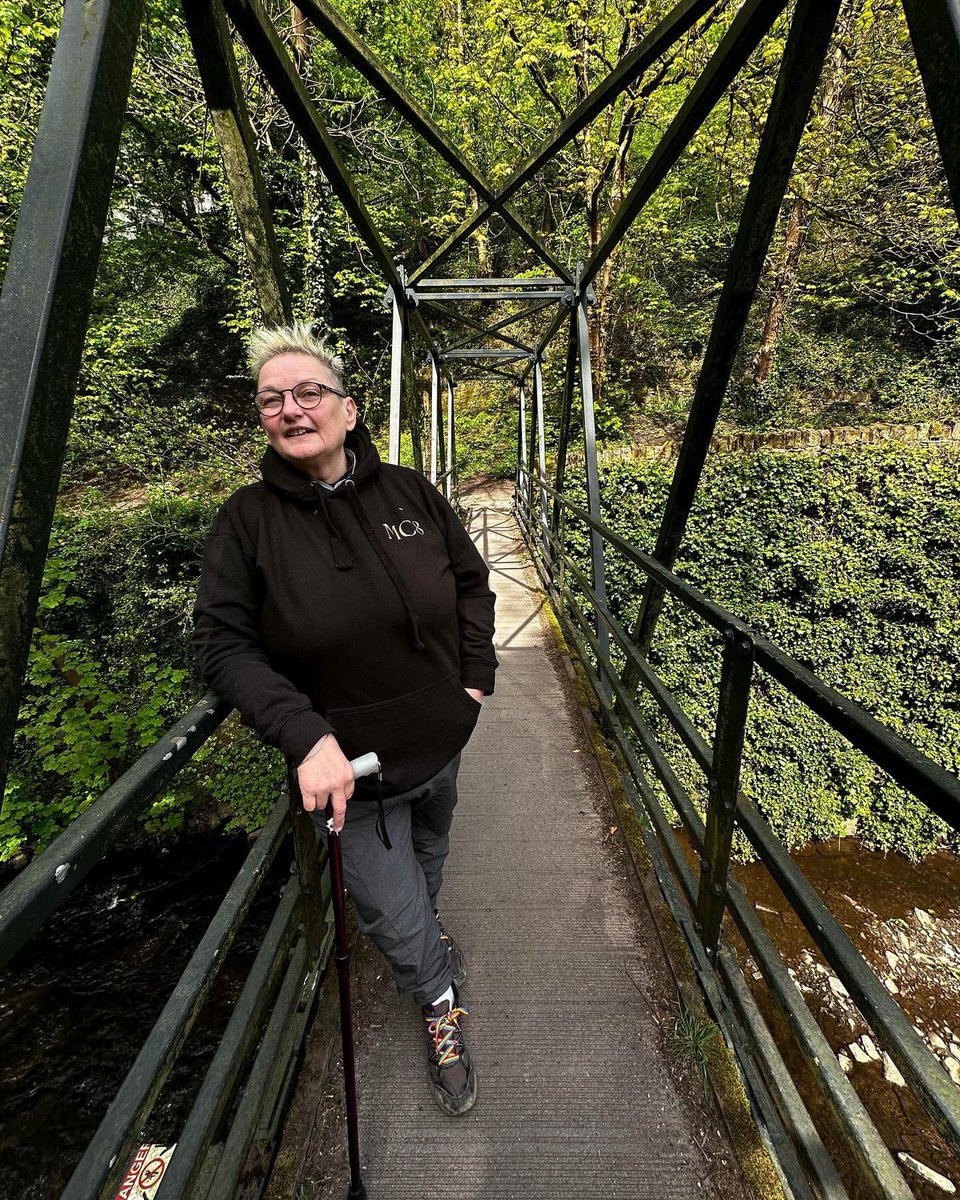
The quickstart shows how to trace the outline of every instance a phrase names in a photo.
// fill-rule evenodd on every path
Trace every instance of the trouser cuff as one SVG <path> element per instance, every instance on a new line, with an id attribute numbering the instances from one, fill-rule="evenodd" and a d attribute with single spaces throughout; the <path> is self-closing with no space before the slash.
<path id="1" fill-rule="evenodd" d="M 429 1005 L 446 991 L 453 983 L 453 971 L 451 966 L 442 974 L 427 982 L 425 986 L 417 986 L 412 990 L 412 994 L 417 1003 L 421 1006 Z"/>

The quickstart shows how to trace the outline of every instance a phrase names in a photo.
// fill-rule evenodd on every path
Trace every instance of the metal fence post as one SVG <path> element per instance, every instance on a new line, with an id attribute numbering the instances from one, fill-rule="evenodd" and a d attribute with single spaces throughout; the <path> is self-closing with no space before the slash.
<path id="1" fill-rule="evenodd" d="M 735 822 L 745 728 L 754 661 L 753 640 L 744 632 L 728 628 L 725 637 L 712 768 L 708 781 L 708 807 L 697 906 L 697 922 L 701 937 L 711 960 L 715 960 L 726 903 L 731 846 Z"/>
<path id="2" fill-rule="evenodd" d="M 456 458 L 456 444 L 454 410 L 455 395 L 453 382 L 448 377 L 447 386 L 447 473 L 448 489 L 447 498 L 452 504 L 458 493 L 458 470 Z"/>
<path id="3" fill-rule="evenodd" d="M 522 383 L 519 387 L 518 446 L 517 490 L 518 502 L 524 501 L 527 493 L 527 484 L 522 475 L 520 468 L 526 464 L 527 460 L 526 400 L 524 387 Z"/>
<path id="4" fill-rule="evenodd" d="M 438 459 L 438 444 L 439 430 L 438 426 L 439 392 L 439 365 L 435 355 L 431 354 L 430 358 L 431 372 L 431 424 L 430 477 L 432 483 L 436 486 L 438 475 L 437 467 Z"/>
<path id="5" fill-rule="evenodd" d="M 439 391 L 439 378 L 438 381 L 438 389 L 437 410 L 438 422 L 437 445 L 440 468 L 440 477 L 442 484 L 442 493 L 446 498 L 448 489 L 447 484 L 447 476 L 448 464 L 446 450 L 446 430 L 444 412 L 444 405 L 440 402 Z"/>
<path id="6" fill-rule="evenodd" d="M 395 289 L 391 287 L 389 291 L 392 301 L 391 389 L 390 396 L 388 450 L 388 461 L 393 464 L 398 464 L 400 455 L 400 437 L 404 338 L 404 321 L 403 312 Z"/>
<path id="7" fill-rule="evenodd" d="M 602 520 L 600 501 L 592 369 L 587 308 L 588 296 L 581 295 L 576 310 L 578 353 L 580 367 L 585 463 L 587 482 L 588 511 L 596 521 Z M 604 542 L 600 532 L 591 528 L 591 555 L 594 591 L 599 601 L 606 607 Z M 609 630 L 598 612 L 596 619 L 597 638 L 604 660 L 609 659 Z M 607 700 L 611 698 L 610 683 L 606 683 Z"/>
<path id="8" fill-rule="evenodd" d="M 567 334 L 567 349 L 564 374 L 563 393 L 558 431 L 554 488 L 557 492 L 562 494 L 564 490 L 567 454 L 572 414 L 572 409 L 577 352 L 577 324 L 575 290 L 570 288 L 569 304 L 570 318 Z M 552 527 L 555 534 L 559 527 L 561 505 L 558 499 L 553 506 Z M 576 269 L 579 277 L 580 266 Z"/>
<path id="9" fill-rule="evenodd" d="M 301 915 L 308 964 L 313 964 L 318 957 L 324 938 L 324 931 L 327 923 L 326 914 L 321 911 L 323 879 L 320 863 L 320 849 L 313 819 L 298 806 L 298 810 L 292 811 L 292 827 L 295 867 L 302 897 Z"/>
<path id="10" fill-rule="evenodd" d="M 539 479 L 546 480 L 546 465 L 543 386 L 541 364 L 538 359 L 534 364 L 534 403 L 537 415 L 537 437 L 536 442 Z M 541 536 L 544 558 L 547 563 L 551 556 L 548 534 L 547 497 L 542 488 L 538 488 L 540 499 L 540 512 Z"/>

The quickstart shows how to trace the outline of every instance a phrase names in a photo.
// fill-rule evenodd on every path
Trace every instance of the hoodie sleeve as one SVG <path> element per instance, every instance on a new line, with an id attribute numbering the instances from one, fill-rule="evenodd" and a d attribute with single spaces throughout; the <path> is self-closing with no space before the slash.
<path id="1" fill-rule="evenodd" d="M 312 708 L 310 700 L 272 666 L 259 638 L 259 616 L 260 600 L 255 563 L 236 534 L 229 531 L 221 513 L 206 540 L 200 586 L 194 612 L 195 629 L 193 639 L 203 676 L 221 698 L 238 709 L 241 721 L 254 729 L 264 742 L 276 748 L 298 765 L 321 736 L 332 731 L 332 726 Z"/>
<path id="2" fill-rule="evenodd" d="M 489 586 L 489 569 L 454 510 L 438 491 L 431 487 L 431 500 L 444 534 L 451 567 L 456 582 L 461 671 L 460 675 L 462 686 L 482 690 L 487 696 L 494 692 L 494 677 L 498 664 L 493 645 L 495 605 L 495 595 Z"/>

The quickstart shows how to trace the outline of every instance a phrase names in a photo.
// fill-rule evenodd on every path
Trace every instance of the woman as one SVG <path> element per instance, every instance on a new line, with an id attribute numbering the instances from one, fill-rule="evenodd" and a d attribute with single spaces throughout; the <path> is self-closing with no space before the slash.
<path id="1" fill-rule="evenodd" d="M 454 805 L 460 752 L 472 733 L 485 695 L 492 694 L 497 663 L 492 645 L 494 602 L 484 562 L 450 506 L 419 472 L 382 463 L 342 381 L 341 364 L 305 324 L 254 332 L 249 354 L 260 421 L 270 443 L 261 463 L 262 481 L 240 489 L 221 507 L 206 543 L 194 638 L 204 676 L 266 743 L 280 748 L 290 764 L 292 788 L 325 837 L 324 809 L 330 801 L 335 829 L 342 829 L 346 884 L 356 904 L 360 928 L 371 936 L 391 963 L 398 988 L 421 1003 L 428 1035 L 428 1070 L 433 1095 L 445 1113 L 464 1113 L 476 1099 L 476 1075 L 463 1041 L 457 991 L 467 974 L 462 953 L 441 925 L 436 907 Z M 383 768 L 382 790 L 353 780 L 348 760 L 370 750 L 379 754 Z"/>

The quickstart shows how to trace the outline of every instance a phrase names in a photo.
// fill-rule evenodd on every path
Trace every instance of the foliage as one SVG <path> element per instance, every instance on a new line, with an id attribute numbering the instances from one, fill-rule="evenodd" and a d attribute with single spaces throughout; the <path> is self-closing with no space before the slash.
<path id="1" fill-rule="evenodd" d="M 187 624 L 198 572 L 200 544 L 214 512 L 212 504 L 178 500 L 158 492 L 142 497 L 143 504 L 125 510 L 107 506 L 96 492 L 84 496 L 84 506 L 58 516 L 53 535 L 24 692 L 14 760 L 0 818 L 0 859 L 46 844 L 129 766 L 201 693 L 187 645 Z"/>
<path id="2" fill-rule="evenodd" d="M 810 222 L 771 376 L 759 391 L 744 381 L 781 258 L 781 234 L 774 241 L 725 418 L 748 426 L 944 416 L 956 403 L 960 242 L 902 13 L 896 0 L 847 1 L 828 68 L 834 105 L 815 109 L 786 199 L 808 205 Z M 70 481 L 97 479 L 107 468 L 144 481 L 238 453 L 247 458 L 252 421 L 241 339 L 256 317 L 255 298 L 179 7 L 174 0 L 152 0 L 146 12 L 80 383 L 67 466 Z M 593 345 L 601 436 L 615 439 L 655 425 L 676 429 L 689 404 L 784 43 L 785 20 L 780 21 L 674 167 L 594 286 Z M 343 13 L 450 137 L 495 182 L 503 180 L 670 7 L 666 0 L 615 0 L 605 5 L 436 0 L 418 6 L 346 0 Z M 375 427 L 387 418 L 389 319 L 381 304 L 383 285 L 364 246 L 258 71 L 240 47 L 237 54 L 296 313 L 315 319 L 346 351 L 352 390 Z M 391 252 L 412 267 L 479 204 L 473 191 L 408 128 L 327 42 L 274 3 L 272 13 Z M 586 257 L 720 40 L 736 6 L 725 4 L 712 12 L 515 198 L 518 211 L 568 265 Z M 0 43 L 6 46 L 0 93 L 0 264 L 7 254 L 56 34 L 48 13 L 27 0 L 5 0 L 0 6 Z M 530 251 L 484 227 L 437 269 L 454 274 L 514 274 L 537 268 Z M 500 387 L 469 398 L 464 418 L 479 430 L 502 429 Z M 501 437 L 472 459 L 467 431 L 468 470 L 504 470 Z M 512 331 L 528 340 L 543 330 L 540 318 Z"/>
<path id="3" fill-rule="evenodd" d="M 680 576 L 809 667 L 822 679 L 950 771 L 960 770 L 960 631 L 957 581 L 960 577 L 960 485 L 956 453 L 922 445 L 871 447 L 820 453 L 731 455 L 709 461 L 676 567 Z M 790 846 L 844 834 L 853 825 L 866 845 L 919 858 L 949 841 L 947 826 L 767 675 L 758 671 L 752 693 L 742 783 L 778 834 Z M 672 599 L 667 601 L 651 651 L 651 661 L 703 736 L 713 741 L 721 651 L 718 635 Z M 621 464 L 601 472 L 604 520 L 642 550 L 652 547 L 670 480 L 665 464 Z M 611 609 L 629 625 L 636 617 L 645 579 L 639 569 L 612 554 L 606 568 Z M 702 808 L 706 782 L 647 698 L 640 707 L 664 741 L 679 776 Z M 585 564 L 589 561 L 584 531 L 571 528 L 567 536 Z"/>
<path id="4" fill-rule="evenodd" d="M 457 463 L 461 480 L 483 474 L 499 478 L 511 478 L 515 474 L 517 453 L 517 407 L 515 398 L 501 384 L 464 385 L 458 389 L 456 434 L 457 442 Z"/>
<path id="5" fill-rule="evenodd" d="M 0 274 L 5 270 L 16 217 L 26 179 L 33 142 L 39 122 L 42 98 L 59 24 L 49 6 L 17 0 L 0 0 L 0 76 L 4 84 L 0 92 L 0 250 Z"/>
<path id="6" fill-rule="evenodd" d="M 679 1008 L 669 1040 L 670 1052 L 675 1060 L 696 1070 L 706 1098 L 709 1093 L 709 1083 L 707 1049 L 716 1038 L 719 1032 L 717 1025 L 697 1012 L 693 1007 L 685 1002 L 682 997 L 678 997 Z"/>

